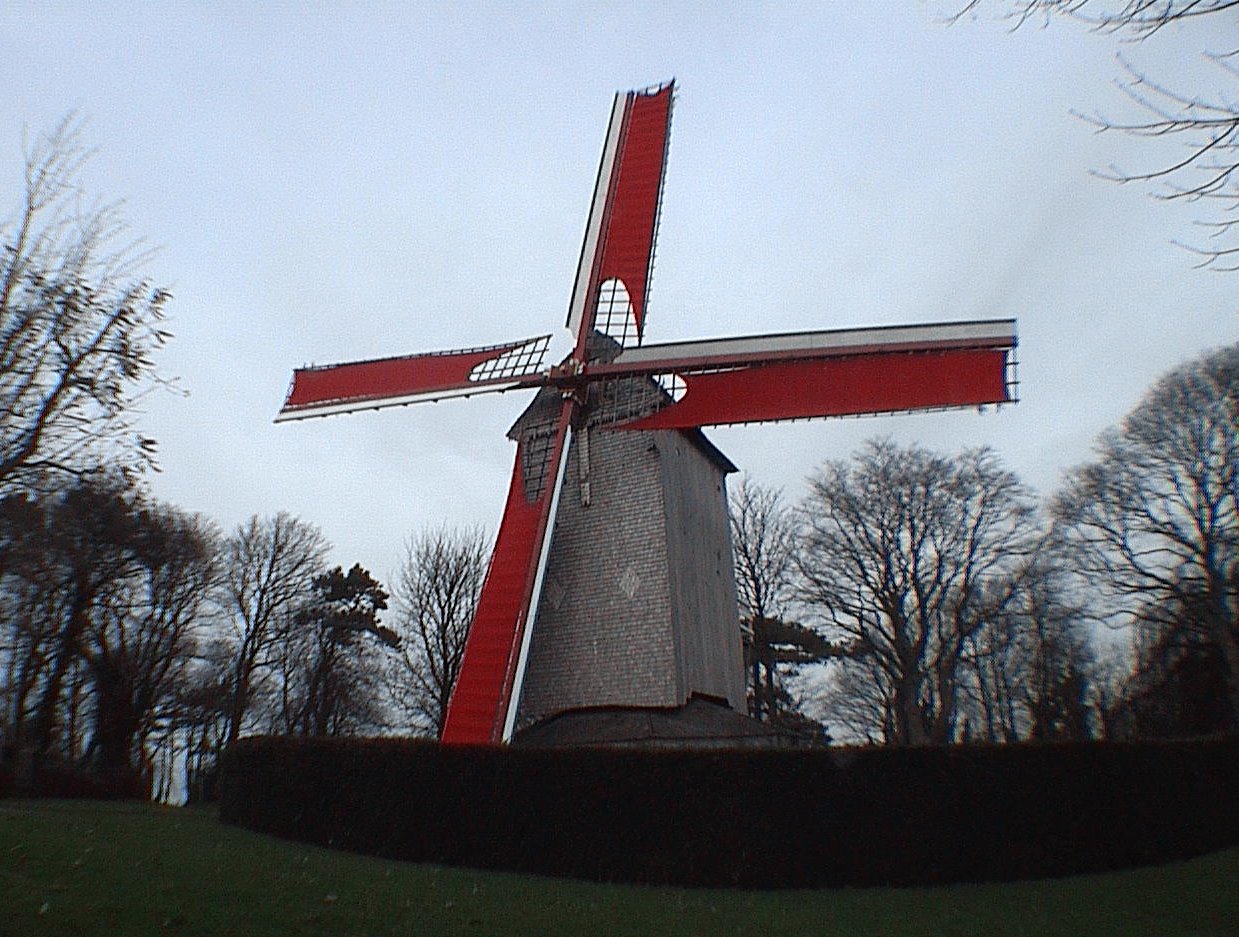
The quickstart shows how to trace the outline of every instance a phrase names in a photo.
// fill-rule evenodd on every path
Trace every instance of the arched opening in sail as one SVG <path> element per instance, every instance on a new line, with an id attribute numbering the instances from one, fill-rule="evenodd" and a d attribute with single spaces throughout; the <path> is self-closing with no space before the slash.
<path id="1" fill-rule="evenodd" d="M 594 325 L 595 329 L 611 338 L 624 347 L 639 343 L 639 339 L 633 307 L 627 288 L 621 280 L 612 278 L 605 281 L 600 285 Z"/>
<path id="2" fill-rule="evenodd" d="M 653 375 L 654 379 L 670 398 L 673 403 L 681 400 L 688 389 L 685 380 L 677 373 L 666 373 Z"/>

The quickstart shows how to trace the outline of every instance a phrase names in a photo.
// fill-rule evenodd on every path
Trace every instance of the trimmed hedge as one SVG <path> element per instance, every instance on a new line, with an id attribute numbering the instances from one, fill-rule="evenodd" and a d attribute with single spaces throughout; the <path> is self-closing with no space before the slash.
<path id="1" fill-rule="evenodd" d="M 149 775 L 132 772 L 105 774 L 94 773 L 70 766 L 52 766 L 35 767 L 24 778 L 10 769 L 0 766 L 0 797 L 10 796 L 59 799 L 122 800 L 138 800 L 149 801 L 151 797 L 151 779 Z"/>
<path id="2" fill-rule="evenodd" d="M 225 755 L 221 780 L 222 820 L 283 837 L 390 858 L 616 882 L 757 888 L 939 884 L 1056 877 L 1181 859 L 1239 843 L 1239 738 L 1132 744 L 1100 743 L 936 748 L 727 751 L 538 750 L 450 747 L 414 740 L 244 739 Z"/>

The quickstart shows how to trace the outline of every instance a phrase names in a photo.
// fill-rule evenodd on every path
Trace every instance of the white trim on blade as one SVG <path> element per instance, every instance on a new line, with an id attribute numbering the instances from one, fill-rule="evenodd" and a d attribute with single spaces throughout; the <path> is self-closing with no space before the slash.
<path id="1" fill-rule="evenodd" d="M 529 652 L 548 561 L 559 501 L 565 475 L 566 464 L 573 437 L 572 429 L 568 426 L 558 462 L 548 518 L 542 540 L 536 574 L 527 615 L 503 729 L 502 740 L 505 744 L 511 741 L 523 686 Z"/>
<path id="2" fill-rule="evenodd" d="M 280 411 L 272 421 L 278 423 L 366 410 L 375 410 L 389 407 L 436 401 L 485 393 L 500 392 L 527 385 L 519 381 L 501 382 L 479 382 L 466 387 L 458 387 L 393 397 L 364 400 L 355 400 L 306 406 Z"/>
<path id="3" fill-rule="evenodd" d="M 613 104 L 613 108 L 588 219 L 585 237 L 582 247 L 575 283 L 570 303 L 567 325 L 574 337 L 578 337 L 580 326 L 591 298 L 588 294 L 605 213 L 605 207 L 610 191 L 617 152 L 629 95 L 617 92 Z"/>
<path id="4" fill-rule="evenodd" d="M 625 349 L 613 363 L 627 365 L 672 358 L 678 359 L 711 358 L 723 355 L 750 355 L 800 351 L 845 351 L 850 348 L 865 348 L 889 345 L 982 342 L 1014 342 L 1016 336 L 1014 320 L 991 320 L 987 321 L 818 331 L 657 344 Z"/>

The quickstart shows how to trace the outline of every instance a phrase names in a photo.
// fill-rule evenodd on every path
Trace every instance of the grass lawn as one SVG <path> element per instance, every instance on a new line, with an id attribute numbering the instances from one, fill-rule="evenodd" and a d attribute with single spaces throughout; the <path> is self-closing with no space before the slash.
<path id="1" fill-rule="evenodd" d="M 1158 935 L 1239 935 L 1239 848 L 1173 866 L 1047 882 L 905 890 L 883 889 L 760 893 L 609 886 L 382 861 L 272 839 L 218 824 L 214 811 L 133 804 L 0 800 L 0 935 L 272 935 L 568 935 L 590 937 L 613 935 L 863 935 L 867 937 L 995 935 Z"/>

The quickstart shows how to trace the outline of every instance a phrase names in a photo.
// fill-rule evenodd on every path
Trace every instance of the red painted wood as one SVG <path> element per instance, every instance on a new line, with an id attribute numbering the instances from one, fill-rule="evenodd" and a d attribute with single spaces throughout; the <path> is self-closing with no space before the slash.
<path id="1" fill-rule="evenodd" d="M 653 94 L 633 94 L 626 118 L 626 126 L 615 166 L 608 213 L 600 240 L 601 253 L 589 294 L 596 300 L 599 285 L 611 278 L 623 281 L 632 304 L 638 335 L 643 333 L 646 291 L 654 247 L 659 202 L 665 167 L 673 88 L 670 84 Z"/>
<path id="2" fill-rule="evenodd" d="M 525 498 L 520 446 L 517 452 L 507 500 L 492 556 L 467 641 L 457 681 L 451 696 L 441 741 L 450 744 L 501 744 L 505 720 L 514 685 L 519 654 L 526 626 L 530 619 L 534 585 L 550 513 L 562 448 L 566 441 L 571 405 L 565 402 L 558 425 L 557 438 L 550 453 L 550 468 L 541 496 L 532 503 Z"/>
<path id="3" fill-rule="evenodd" d="M 443 742 L 462 744 L 483 744 L 497 742 L 496 729 L 502 730 L 501 696 L 507 667 L 518 626 L 523 620 L 521 600 L 526 573 L 536 550 L 536 532 L 542 504 L 525 500 L 520 452 L 518 448 L 505 508 L 488 570 L 468 637 L 458 678 L 452 693 L 442 737 Z"/>
<path id="4" fill-rule="evenodd" d="M 879 353 L 840 358 L 775 363 L 712 373 L 682 375 L 687 388 L 681 400 L 648 417 L 621 425 L 625 429 L 684 429 L 720 424 L 866 414 L 1008 402 L 1006 350 L 952 350 L 914 353 Z"/>
<path id="5" fill-rule="evenodd" d="M 293 384 L 282 410 L 289 411 L 331 403 L 384 399 L 473 386 L 484 388 L 487 382 L 473 382 L 468 379 L 473 368 L 526 344 L 522 341 L 493 348 L 470 351 L 423 354 L 302 369 L 294 371 Z"/>

